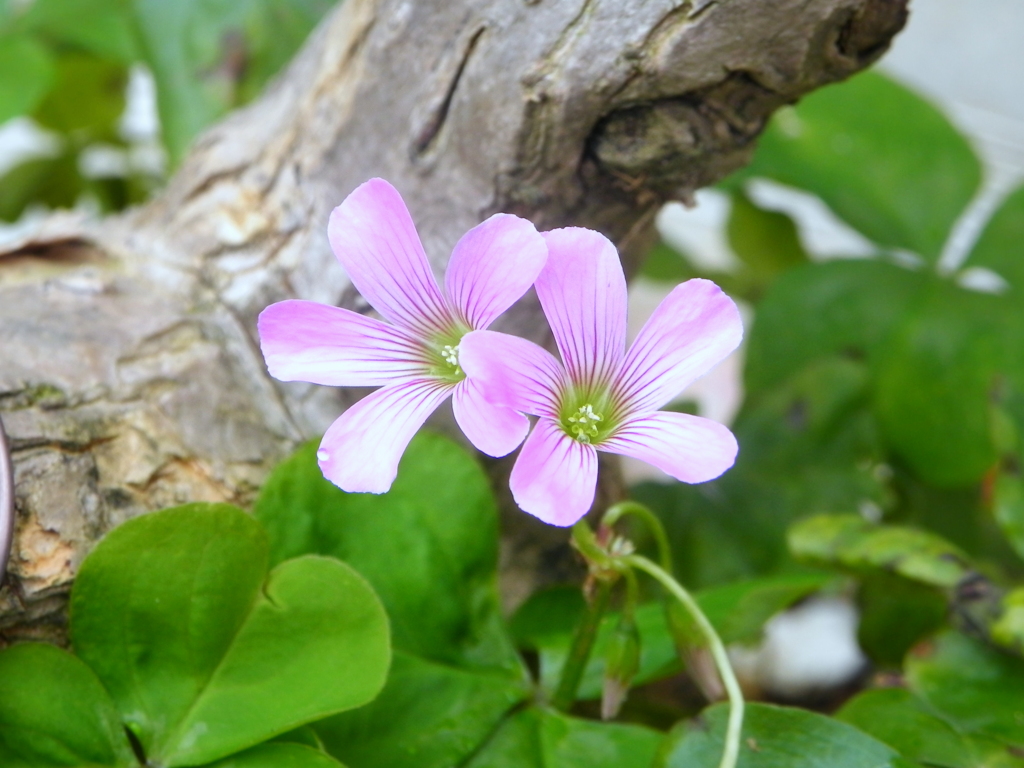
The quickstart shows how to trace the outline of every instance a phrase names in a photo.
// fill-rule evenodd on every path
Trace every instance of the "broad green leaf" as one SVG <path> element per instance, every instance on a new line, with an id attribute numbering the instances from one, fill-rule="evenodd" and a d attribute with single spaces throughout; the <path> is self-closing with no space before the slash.
<path id="1" fill-rule="evenodd" d="M 742 740 L 737 768 L 874 768 L 909 768 L 910 764 L 888 746 L 849 725 L 807 710 L 753 703 L 746 706 Z M 676 726 L 654 765 L 658 768 L 717 768 L 722 755 L 725 727 L 728 715 L 728 704 L 719 704 L 708 708 L 696 721 Z"/>
<path id="2" fill-rule="evenodd" d="M 765 285 L 781 272 L 807 262 L 808 258 L 799 240 L 796 227 L 792 219 L 785 214 L 759 208 L 745 195 L 741 193 L 732 196 L 732 205 L 727 227 L 729 242 L 733 250 L 751 274 L 751 278 L 761 285 Z"/>
<path id="3" fill-rule="evenodd" d="M 345 768 L 338 761 L 318 750 L 305 745 L 284 743 L 266 743 L 212 764 L 209 768 Z"/>
<path id="4" fill-rule="evenodd" d="M 397 651 L 386 687 L 378 698 L 368 706 L 317 723 L 316 730 L 327 750 L 353 768 L 443 768 L 459 764 L 482 743 L 506 714 L 529 694 L 529 685 L 525 679 L 503 671 L 463 670 L 417 658 Z"/>
<path id="5" fill-rule="evenodd" d="M 685 256 L 664 242 L 659 242 L 646 256 L 640 270 L 640 276 L 661 282 L 674 283 L 680 283 L 696 276 L 696 272 L 690 265 Z"/>
<path id="6" fill-rule="evenodd" d="M 368 579 L 383 601 L 390 619 L 395 647 L 424 658 L 462 666 L 502 666 L 518 672 L 520 665 L 501 623 L 496 586 L 497 548 L 497 513 L 488 478 L 473 456 L 449 439 L 423 431 L 413 439 L 402 460 L 392 490 L 382 495 L 345 493 L 324 479 L 315 459 L 316 444 L 308 444 L 275 470 L 256 501 L 254 514 L 269 530 L 272 562 L 306 553 L 332 555 L 349 563 Z"/>
<path id="7" fill-rule="evenodd" d="M 759 305 L 749 337 L 744 378 L 748 391 L 757 392 L 774 387 L 816 359 L 841 354 L 854 359 L 868 359 L 900 322 L 910 304 L 926 280 L 925 276 L 880 260 L 859 259 L 810 264 L 787 271 L 775 282 Z"/>
<path id="8" fill-rule="evenodd" d="M 1024 749 L 1024 660 L 995 650 L 961 634 L 950 631 L 937 636 L 933 642 L 912 652 L 907 658 L 906 673 L 911 689 L 924 699 L 938 714 L 964 732 L 990 737 L 1007 743 L 1019 749 Z"/>
<path id="9" fill-rule="evenodd" d="M 329 0 L 303 0 L 299 2 L 284 0 L 132 0 L 142 52 L 155 77 L 163 134 L 173 162 L 179 161 L 192 139 L 203 129 L 234 107 L 253 97 L 259 89 L 294 53 L 321 16 L 333 3 Z"/>
<path id="10" fill-rule="evenodd" d="M 547 710 L 528 708 L 513 715 L 505 721 L 492 737 L 467 764 L 466 768 L 593 768 L 649 768 L 662 737 L 660 733 L 643 727 L 581 720 Z"/>
<path id="11" fill-rule="evenodd" d="M 129 767 L 137 764 L 113 703 L 98 679 L 86 665 L 66 651 L 44 644 L 25 644 L 0 651 L 0 764 L 5 768 L 70 768 Z"/>
<path id="12" fill-rule="evenodd" d="M 920 583 L 942 588 L 952 588 L 972 571 L 967 558 L 960 550 L 940 537 L 929 532 L 900 526 L 874 525 L 858 515 L 821 515 L 801 521 L 792 527 L 789 534 L 790 551 L 798 558 L 820 566 L 836 566 L 856 570 L 877 570 L 894 573 Z"/>
<path id="13" fill-rule="evenodd" d="M 45 48 L 28 35 L 0 35 L 0 125 L 13 117 L 30 113 L 46 94 L 54 75 L 52 58 Z"/>
<path id="14" fill-rule="evenodd" d="M 139 58 L 131 14 L 131 0 L 33 0 L 19 21 L 19 28 L 30 31 L 55 47 L 76 49 L 124 65 L 131 64 Z"/>
<path id="15" fill-rule="evenodd" d="M 74 137 L 78 141 L 116 138 L 117 123 L 125 107 L 125 89 L 127 81 L 127 68 L 122 64 L 79 53 L 66 53 L 57 58 L 54 84 L 32 115 L 42 126 L 64 133 L 85 132 L 85 137 Z"/>
<path id="16" fill-rule="evenodd" d="M 875 367 L 875 410 L 890 446 L 907 461 L 919 477 L 938 487 L 957 487 L 977 482 L 995 463 L 997 456 L 994 442 L 992 408 L 993 395 L 1001 378 L 1021 368 L 1019 349 L 1014 349 L 1020 321 L 1007 298 L 963 290 L 949 283 L 936 281 L 924 292 L 912 312 L 908 314 L 877 357 Z"/>
<path id="17" fill-rule="evenodd" d="M 218 759 L 316 719 L 366 703 L 381 690 L 389 663 L 388 628 L 382 606 L 364 580 L 348 566 L 335 560 L 311 556 L 284 562 L 267 574 L 268 546 L 260 524 L 238 509 L 225 505 L 193 504 L 133 519 L 112 531 L 82 564 L 71 597 L 71 635 L 76 652 L 95 670 L 151 760 L 167 766 L 196 765 Z"/>
<path id="18" fill-rule="evenodd" d="M 1018 587 L 1002 597 L 1000 608 L 1001 613 L 991 626 L 991 636 L 994 642 L 1006 649 L 1013 651 L 1018 655 L 1024 656 L 1024 587 Z"/>
<path id="19" fill-rule="evenodd" d="M 938 257 L 951 227 L 979 187 L 982 167 L 967 142 L 940 112 L 922 98 L 874 71 L 858 75 L 841 84 L 826 87 L 802 99 L 798 106 L 778 112 L 761 138 L 749 175 L 767 177 L 817 194 L 844 220 L 880 245 L 914 251 L 932 262 Z"/>
<path id="20" fill-rule="evenodd" d="M 1010 194 L 988 223 L 964 266 L 969 267 L 984 267 L 994 271 L 1006 280 L 1018 294 L 1024 291 L 1024 185 Z"/>
<path id="21" fill-rule="evenodd" d="M 962 733 L 928 707 L 926 703 L 910 692 L 899 688 L 868 690 L 850 701 L 836 714 L 837 719 L 848 723 L 894 748 L 907 758 L 922 763 L 943 768 L 1007 768 L 1024 766 L 1024 757 L 1013 754 L 1011 748 L 994 740 Z"/>
<path id="22" fill-rule="evenodd" d="M 945 597 L 938 589 L 881 571 L 860 575 L 857 599 L 860 615 L 857 633 L 859 644 L 869 658 L 877 665 L 897 669 L 901 667 L 904 656 L 913 646 L 942 627 L 947 619 L 948 605 Z"/>

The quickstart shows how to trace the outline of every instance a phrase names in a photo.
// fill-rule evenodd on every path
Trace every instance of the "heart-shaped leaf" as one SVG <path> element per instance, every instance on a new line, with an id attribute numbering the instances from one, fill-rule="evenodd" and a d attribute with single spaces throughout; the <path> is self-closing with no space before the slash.
<path id="1" fill-rule="evenodd" d="M 268 543 L 258 523 L 240 510 L 226 505 L 195 504 L 142 516 L 115 529 L 83 563 L 71 597 L 72 640 L 77 653 L 96 671 L 150 760 L 168 766 L 195 765 L 221 758 L 303 724 L 368 702 L 381 690 L 389 663 L 388 628 L 384 611 L 369 585 L 348 566 L 330 558 L 306 557 L 286 562 L 266 574 Z"/>
<path id="2" fill-rule="evenodd" d="M 0 764 L 3 768 L 124 767 L 138 765 L 110 697 L 92 671 L 78 659 L 63 650 L 44 644 L 25 644 L 0 652 Z"/>
<path id="3" fill-rule="evenodd" d="M 529 694 L 526 675 L 501 619 L 496 587 L 497 549 L 497 512 L 486 475 L 469 452 L 445 437 L 420 432 L 408 447 L 391 490 L 383 495 L 347 494 L 324 480 L 316 463 L 315 445 L 306 446 L 272 473 L 256 505 L 256 514 L 269 530 L 274 560 L 306 553 L 330 554 L 348 561 L 367 577 L 385 603 L 392 625 L 397 655 L 385 689 L 371 705 L 318 723 L 315 728 L 330 752 L 353 768 L 442 768 L 463 763 L 508 711 Z"/>
<path id="4" fill-rule="evenodd" d="M 746 708 L 740 752 L 737 768 L 859 768 L 908 768 L 912 765 L 891 748 L 847 724 L 807 710 L 750 703 Z M 659 768 L 716 768 L 721 758 L 728 711 L 728 704 L 719 704 L 706 709 L 698 720 L 678 726 L 671 734 L 655 765 Z"/>

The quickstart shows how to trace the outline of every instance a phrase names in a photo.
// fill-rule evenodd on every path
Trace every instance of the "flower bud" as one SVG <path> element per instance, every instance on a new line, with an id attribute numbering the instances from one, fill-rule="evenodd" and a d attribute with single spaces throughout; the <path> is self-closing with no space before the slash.
<path id="1" fill-rule="evenodd" d="M 640 636 L 632 612 L 624 612 L 609 638 L 606 655 L 605 672 L 602 694 L 601 715 L 604 720 L 612 719 L 617 715 L 627 695 L 630 686 L 639 669 L 641 645 Z"/>

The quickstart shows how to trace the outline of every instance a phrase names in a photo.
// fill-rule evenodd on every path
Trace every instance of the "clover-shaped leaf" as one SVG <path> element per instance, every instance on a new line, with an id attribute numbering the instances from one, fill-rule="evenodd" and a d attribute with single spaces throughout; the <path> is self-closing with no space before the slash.
<path id="1" fill-rule="evenodd" d="M 71 633 L 75 651 L 96 673 L 151 764 L 164 766 L 199 765 L 221 759 L 303 724 L 368 702 L 382 687 L 390 659 L 387 618 L 371 587 L 351 567 L 331 558 L 309 556 L 287 561 L 267 573 L 268 544 L 261 526 L 242 511 L 226 505 L 193 504 L 140 517 L 114 530 L 83 563 L 71 597 Z"/>
<path id="2" fill-rule="evenodd" d="M 113 703 L 99 681 L 86 665 L 66 651 L 45 644 L 25 644 L 0 652 L 0 764 L 5 768 L 47 768 L 89 766 L 119 768 L 137 764 Z"/>

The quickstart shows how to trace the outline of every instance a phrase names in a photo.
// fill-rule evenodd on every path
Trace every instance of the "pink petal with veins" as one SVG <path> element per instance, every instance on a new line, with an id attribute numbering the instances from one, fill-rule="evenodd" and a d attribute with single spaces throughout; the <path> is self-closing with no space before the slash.
<path id="1" fill-rule="evenodd" d="M 308 301 L 288 300 L 269 305 L 259 316 L 258 326 L 261 348 L 271 375 L 282 381 L 302 381 L 331 386 L 381 386 L 412 375 L 423 369 L 422 354 L 415 340 L 398 328 L 348 310 Z"/>
<path id="2" fill-rule="evenodd" d="M 354 190 L 331 214 L 328 225 L 328 236 L 332 249 L 354 285 L 371 306 L 391 322 L 425 336 L 451 329 L 453 319 L 434 277 L 407 207 L 396 189 L 383 179 L 371 179 Z"/>
<path id="3" fill-rule="evenodd" d="M 563 361 L 572 381 L 584 387 L 609 379 L 619 368 L 625 351 L 627 299 L 624 275 L 615 246 L 600 233 L 582 228 L 565 228 L 542 233 L 549 251 L 548 260 L 535 285 L 539 299 L 552 331 Z"/>
<path id="4" fill-rule="evenodd" d="M 688 483 L 702 483 L 718 477 L 733 465 L 738 449 L 736 439 L 728 428 L 712 420 L 688 414 L 659 411 L 631 418 L 616 431 L 614 435 L 600 443 L 599 450 L 633 457 L 654 466 L 678 480 Z"/>
<path id="5" fill-rule="evenodd" d="M 547 260 L 547 248 L 542 237 L 529 221 L 510 214 L 495 214 L 466 233 L 456 245 L 448 265 L 445 277 L 445 285 L 448 296 L 454 306 L 473 329 L 485 328 L 522 296 L 533 284 Z"/>
<path id="6" fill-rule="evenodd" d="M 459 361 L 466 375 L 481 387 L 486 398 L 495 404 L 502 405 L 523 413 L 555 417 L 557 413 L 559 394 L 565 386 L 565 373 L 560 363 L 548 352 L 534 343 L 522 338 L 492 331 L 475 331 L 464 336 L 459 346 Z"/>
<path id="7" fill-rule="evenodd" d="M 458 384 L 453 393 L 453 410 L 456 421 L 465 435 L 476 448 L 485 454 L 494 457 L 501 457 L 510 453 L 523 442 L 529 430 L 529 420 L 522 414 L 508 407 L 491 403 L 484 396 L 479 384 L 472 379 L 466 379 Z"/>
<path id="8" fill-rule="evenodd" d="M 742 339 L 743 331 L 741 319 L 735 303 L 713 282 L 702 279 L 692 279 L 678 286 L 663 300 L 643 327 L 628 351 L 615 388 L 631 409 L 638 411 L 654 410 L 663 406 L 675 397 L 689 384 L 707 372 L 735 349 Z"/>
<path id="9" fill-rule="evenodd" d="M 510 488 L 516 503 L 521 509 L 549 524 L 563 527 L 572 525 L 588 512 L 594 501 L 598 471 L 597 453 L 593 446 L 584 444 L 570 438 L 552 420 L 541 418 L 524 444 L 511 473 Z"/>
<path id="10" fill-rule="evenodd" d="M 396 476 L 399 461 L 411 439 L 427 418 L 450 395 L 452 387 L 429 379 L 418 379 L 382 388 L 370 394 L 345 411 L 331 426 L 323 437 L 317 455 L 320 469 L 328 480 L 348 492 L 384 493 L 389 490 Z"/>

